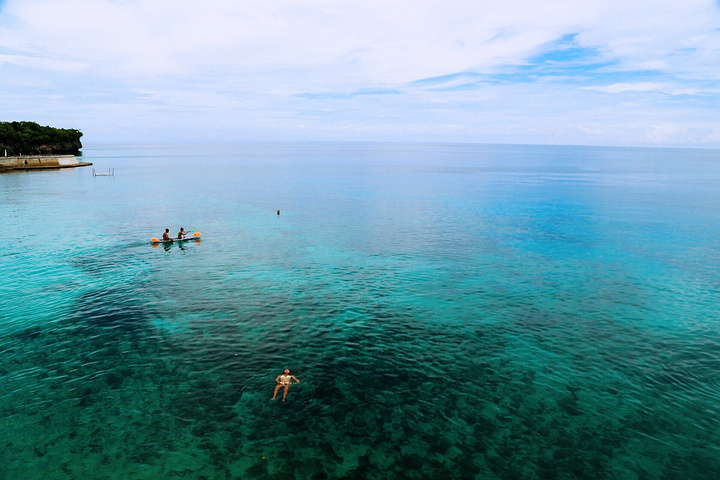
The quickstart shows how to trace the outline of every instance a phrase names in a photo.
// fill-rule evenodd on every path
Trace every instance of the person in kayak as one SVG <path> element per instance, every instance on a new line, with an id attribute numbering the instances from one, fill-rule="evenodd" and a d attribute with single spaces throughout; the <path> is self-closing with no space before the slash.
<path id="1" fill-rule="evenodd" d="M 166 229 L 162 236 L 164 242 L 168 240 L 172 241 L 172 239 L 169 235 L 169 229 L 166 228 Z"/>
<path id="2" fill-rule="evenodd" d="M 187 233 L 182 227 L 181 227 L 177 237 L 178 239 L 182 239 L 186 237 Z"/>
<path id="3" fill-rule="evenodd" d="M 276 378 L 276 385 L 272 399 L 275 399 L 280 388 L 284 386 L 284 392 L 282 400 L 284 402 L 287 396 L 289 387 L 291 383 L 291 380 L 294 380 L 296 384 L 300 383 L 298 379 L 294 376 L 290 374 L 290 369 L 285 369 L 284 373 L 280 375 Z"/>

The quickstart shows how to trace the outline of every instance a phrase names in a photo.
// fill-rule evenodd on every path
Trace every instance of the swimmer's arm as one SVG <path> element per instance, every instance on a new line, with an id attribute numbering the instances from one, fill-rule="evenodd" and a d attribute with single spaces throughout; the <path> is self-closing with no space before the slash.
<path id="1" fill-rule="evenodd" d="M 296 381 L 296 383 L 300 384 L 298 383 L 300 383 L 298 379 L 294 376 L 292 376 L 290 377 Z"/>

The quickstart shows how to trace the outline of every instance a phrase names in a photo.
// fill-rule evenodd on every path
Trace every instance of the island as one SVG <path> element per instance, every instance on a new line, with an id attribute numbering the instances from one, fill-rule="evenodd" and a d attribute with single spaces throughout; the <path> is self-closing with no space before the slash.
<path id="1" fill-rule="evenodd" d="M 34 122 L 23 121 L 19 122 L 0 122 L 0 170 L 51 169 L 93 165 L 89 162 L 79 162 L 76 156 L 81 155 L 80 150 L 82 146 L 80 139 L 83 134 L 79 130 L 58 128 L 47 126 L 42 126 Z"/>

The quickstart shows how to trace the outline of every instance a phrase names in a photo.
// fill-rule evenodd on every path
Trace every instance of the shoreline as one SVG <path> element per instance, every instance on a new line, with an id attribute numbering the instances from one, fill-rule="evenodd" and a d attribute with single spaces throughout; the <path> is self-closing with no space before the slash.
<path id="1" fill-rule="evenodd" d="M 22 170 L 37 170 L 54 169 L 79 167 L 92 165 L 92 162 L 82 162 L 74 155 L 20 155 L 22 156 L 0 157 L 0 172 Z"/>

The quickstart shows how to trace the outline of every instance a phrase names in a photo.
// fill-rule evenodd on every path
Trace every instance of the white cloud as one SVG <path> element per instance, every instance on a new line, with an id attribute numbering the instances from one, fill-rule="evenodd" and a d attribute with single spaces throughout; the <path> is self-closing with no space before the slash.
<path id="1" fill-rule="evenodd" d="M 611 85 L 584 87 L 589 90 L 595 90 L 607 93 L 612 93 L 614 94 L 628 92 L 654 92 L 672 95 L 696 95 L 702 92 L 696 88 L 684 88 L 664 83 L 648 82 L 639 82 L 637 83 L 616 83 Z"/>
<path id="2" fill-rule="evenodd" d="M 395 2 L 335 0 L 281 0 L 270 2 L 211 0 L 7 0 L 0 12 L 0 87 L 33 105 L 59 96 L 65 100 L 42 110 L 46 112 L 62 108 L 88 112 L 88 128 L 109 131 L 92 103 L 101 95 L 118 115 L 128 115 L 142 103 L 157 103 L 155 108 L 142 107 L 155 125 L 162 125 L 161 119 L 186 115 L 187 131 L 198 131 L 193 122 L 219 125 L 230 121 L 256 132 L 261 112 L 284 112 L 275 135 L 293 135 L 291 124 L 305 123 L 305 132 L 314 128 L 317 135 L 361 137 L 353 128 L 413 136 L 432 131 L 440 138 L 456 139 L 506 122 L 516 141 L 542 139 L 522 131 L 538 131 L 569 142 L 591 137 L 609 143 L 618 142 L 618 131 L 577 115 L 592 115 L 585 105 L 618 107 L 607 93 L 633 97 L 637 111 L 690 116 L 717 123 L 720 52 L 720 9 L 711 1 L 622 0 L 544 1 L 399 0 Z M 579 68 L 555 76 L 505 80 L 499 87 L 479 82 L 467 92 L 413 89 L 412 81 L 473 71 L 487 76 L 516 71 L 559 39 L 573 35 L 576 50 L 594 55 L 571 64 L 594 63 L 605 65 L 597 71 Z M 659 92 L 675 97 L 709 95 L 708 106 L 651 105 L 647 102 Z M 391 98 L 355 97 L 340 94 L 389 88 L 401 92 Z M 450 76 L 445 86 L 462 86 L 464 79 Z M 1 115 L 11 115 L 22 108 L 12 102 Z M 339 94 L 301 98 L 296 94 L 335 92 Z M 436 129 L 408 120 L 423 115 L 424 125 L 440 124 Z M 648 72 L 656 78 L 632 78 L 639 72 Z M 182 122 L 173 121 L 173 132 L 182 132 Z M 118 119 L 122 123 L 137 125 L 143 120 Z M 575 118 L 576 126 L 567 126 L 562 118 Z M 562 69 L 563 59 L 551 61 Z M 551 121 L 541 128 L 528 126 Z M 510 114 L 502 108 L 513 105 Z"/>
<path id="3" fill-rule="evenodd" d="M 575 2 L 559 1 L 539 2 L 517 1 L 497 2 L 417 0 L 413 2 L 295 1 L 260 2 L 212 0 L 201 2 L 182 0 L 129 1 L 93 0 L 9 0 L 4 13 L 18 18 L 14 28 L 0 28 L 0 45 L 41 56 L 60 57 L 124 75 L 173 74 L 192 72 L 201 67 L 230 72 L 321 69 L 345 73 L 356 81 L 401 82 L 468 70 L 488 71 L 498 66 L 520 63 L 541 46 L 565 34 L 579 33 L 579 40 L 586 46 L 599 48 L 605 56 L 624 62 L 642 62 L 650 66 L 661 66 L 658 58 L 683 45 L 703 49 L 712 49 L 705 32 L 711 32 L 719 17 L 705 1 L 665 2 L 660 9 L 655 1 L 616 2 L 598 1 Z"/>
<path id="4" fill-rule="evenodd" d="M 4 63 L 10 63 L 39 70 L 64 71 L 80 71 L 84 66 L 79 62 L 32 56 L 22 55 L 8 55 L 0 54 L 0 66 Z"/>

